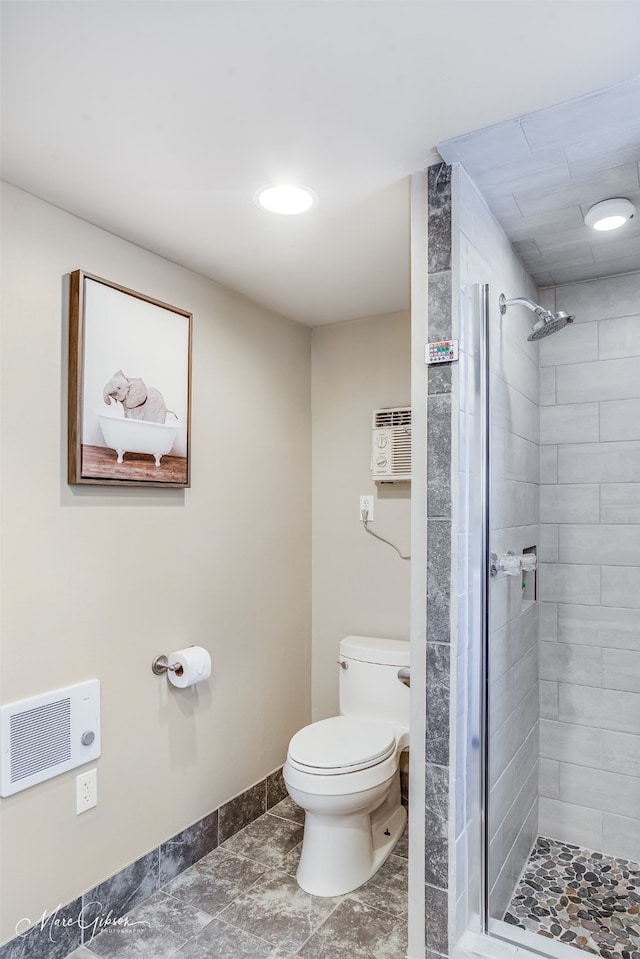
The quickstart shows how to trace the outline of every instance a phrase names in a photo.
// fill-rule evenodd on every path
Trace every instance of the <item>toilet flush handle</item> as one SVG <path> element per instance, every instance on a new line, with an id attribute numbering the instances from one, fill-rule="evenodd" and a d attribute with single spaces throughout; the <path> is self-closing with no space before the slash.
<path id="1" fill-rule="evenodd" d="M 338 659 L 337 664 L 341 666 L 342 669 L 347 669 L 349 668 L 349 664 L 346 660 L 342 660 Z"/>
<path id="2" fill-rule="evenodd" d="M 398 670 L 397 677 L 400 682 L 410 688 L 410 667 L 402 667 Z"/>

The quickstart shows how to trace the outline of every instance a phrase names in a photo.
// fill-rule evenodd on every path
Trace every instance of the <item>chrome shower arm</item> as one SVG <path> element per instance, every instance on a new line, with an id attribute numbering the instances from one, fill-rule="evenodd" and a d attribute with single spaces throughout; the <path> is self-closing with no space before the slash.
<path id="1" fill-rule="evenodd" d="M 546 319 L 550 313 L 528 298 L 524 297 L 519 297 L 507 299 L 501 293 L 499 301 L 500 311 L 503 316 L 508 306 L 516 304 L 522 305 L 526 307 L 537 314 L 540 319 Z"/>

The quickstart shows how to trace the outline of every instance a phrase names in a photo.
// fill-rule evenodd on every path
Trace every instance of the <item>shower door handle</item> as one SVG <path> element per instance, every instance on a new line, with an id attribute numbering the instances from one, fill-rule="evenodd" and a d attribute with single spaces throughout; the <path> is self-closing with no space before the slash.
<path id="1" fill-rule="evenodd" d="M 401 667 L 398 671 L 397 676 L 398 680 L 402 683 L 408 687 L 410 687 L 410 667 Z"/>

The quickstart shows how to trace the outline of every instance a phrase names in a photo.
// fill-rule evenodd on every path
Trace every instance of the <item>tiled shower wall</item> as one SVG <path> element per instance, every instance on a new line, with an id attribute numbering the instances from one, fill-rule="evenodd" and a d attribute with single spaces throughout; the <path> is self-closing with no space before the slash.
<path id="1" fill-rule="evenodd" d="M 464 170 L 456 167 L 456 189 L 454 206 L 460 286 L 489 282 L 491 381 L 491 514 L 490 549 L 500 555 L 510 550 L 520 554 L 526 547 L 539 546 L 538 495 L 539 425 L 538 345 L 527 341 L 532 315 L 521 308 L 511 308 L 505 317 L 499 316 L 498 295 L 536 297 L 537 291 L 514 250 Z M 489 862 L 490 915 L 501 919 L 538 831 L 538 608 L 523 592 L 521 579 L 500 575 L 491 581 L 491 627 L 489 658 L 489 772 L 490 794 L 487 818 L 490 835 Z M 479 628 L 470 615 L 465 622 L 460 614 L 459 647 L 471 663 L 479 640 Z M 466 396 L 461 389 L 460 448 L 465 443 L 465 432 L 477 427 L 470 416 L 472 379 L 467 378 Z M 466 824 L 457 817 L 457 874 L 459 875 L 461 829 L 469 826 L 477 791 L 467 803 Z M 464 764 L 458 763 L 457 795 L 469 765 L 469 747 Z M 459 900 L 457 910 L 457 933 L 462 931 L 463 902 Z M 471 538 L 460 545 L 477 556 L 478 545 Z M 457 743 L 458 760 L 463 746 L 460 734 Z M 468 686 L 479 685 L 481 678 L 478 674 Z M 472 491 L 465 495 L 472 505 Z M 472 531 L 479 520 L 469 526 Z"/>
<path id="2" fill-rule="evenodd" d="M 541 388 L 540 434 L 541 448 L 541 502 L 540 633 L 541 720 L 540 725 L 540 831 L 544 835 L 585 846 L 615 856 L 640 860 L 640 274 L 636 273 L 559 287 L 545 292 L 549 306 L 576 314 L 575 324 L 540 342 Z"/>

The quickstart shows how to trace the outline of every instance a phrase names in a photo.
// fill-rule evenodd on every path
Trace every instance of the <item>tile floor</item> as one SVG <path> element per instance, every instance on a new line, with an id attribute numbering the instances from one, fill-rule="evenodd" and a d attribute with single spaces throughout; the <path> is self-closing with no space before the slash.
<path id="1" fill-rule="evenodd" d="M 407 839 L 404 835 L 385 864 L 369 882 L 355 892 L 332 899 L 315 898 L 300 890 L 294 878 L 300 855 L 304 812 L 288 797 L 167 884 L 127 915 L 128 926 L 108 927 L 91 938 L 91 930 L 85 930 L 85 945 L 74 951 L 68 959 L 236 959 L 289 959 L 294 956 L 304 959 L 404 959 L 407 946 Z"/>
<path id="2" fill-rule="evenodd" d="M 596 852 L 539 836 L 505 917 L 505 921 L 543 936 L 571 944 L 586 953 L 599 956 L 603 959 L 640 959 L 640 864 L 608 857 Z"/>

